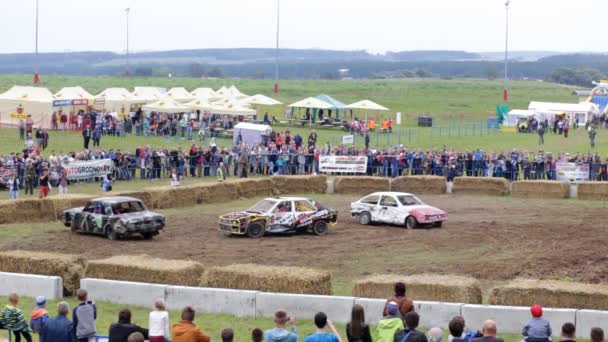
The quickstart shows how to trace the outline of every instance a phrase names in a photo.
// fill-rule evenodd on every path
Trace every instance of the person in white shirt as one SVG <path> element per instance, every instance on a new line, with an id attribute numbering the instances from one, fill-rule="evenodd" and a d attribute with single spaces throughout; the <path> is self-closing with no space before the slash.
<path id="1" fill-rule="evenodd" d="M 170 337 L 169 318 L 168 313 L 166 310 L 165 303 L 162 299 L 158 299 L 155 303 L 155 310 L 149 313 L 149 342 L 166 342 Z"/>
<path id="2" fill-rule="evenodd" d="M 172 169 L 171 178 L 171 186 L 175 187 L 180 185 L 179 178 L 177 174 L 177 172 L 176 168 L 174 168 Z"/>

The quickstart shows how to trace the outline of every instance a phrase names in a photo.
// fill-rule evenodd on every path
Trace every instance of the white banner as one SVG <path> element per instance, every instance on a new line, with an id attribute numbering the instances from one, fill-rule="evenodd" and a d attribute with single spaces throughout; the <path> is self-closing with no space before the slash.
<path id="1" fill-rule="evenodd" d="M 401 112 L 397 112 L 396 115 L 396 120 L 395 120 L 397 125 L 401 125 L 402 123 L 402 114 Z"/>
<path id="2" fill-rule="evenodd" d="M 107 174 L 112 172 L 114 164 L 111 159 L 102 159 L 98 160 L 84 161 L 62 162 L 62 168 L 66 169 L 68 180 L 85 179 L 104 176 Z"/>
<path id="3" fill-rule="evenodd" d="M 320 156 L 319 163 L 320 172 L 348 173 L 365 173 L 367 170 L 367 156 Z"/>
<path id="4" fill-rule="evenodd" d="M 344 135 L 346 136 L 342 136 L 342 144 L 353 144 L 354 142 L 354 135 Z"/>
<path id="5" fill-rule="evenodd" d="M 556 162 L 556 170 L 557 180 L 562 181 L 566 181 L 572 183 L 577 183 L 589 180 L 589 165 L 585 164 L 577 165 L 576 163 L 564 162 Z"/>

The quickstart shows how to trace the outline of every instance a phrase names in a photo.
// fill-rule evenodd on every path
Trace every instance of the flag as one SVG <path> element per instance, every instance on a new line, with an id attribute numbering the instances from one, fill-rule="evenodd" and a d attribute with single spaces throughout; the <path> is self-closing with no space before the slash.
<path id="1" fill-rule="evenodd" d="M 40 81 L 40 78 L 38 73 L 36 72 L 34 75 L 34 85 L 38 85 Z"/>
<path id="2" fill-rule="evenodd" d="M 279 92 L 279 87 L 278 82 L 274 84 L 274 92 L 275 94 Z"/>
<path id="3" fill-rule="evenodd" d="M 508 102 L 508 90 L 505 88 L 503 91 L 503 100 L 506 102 Z"/>

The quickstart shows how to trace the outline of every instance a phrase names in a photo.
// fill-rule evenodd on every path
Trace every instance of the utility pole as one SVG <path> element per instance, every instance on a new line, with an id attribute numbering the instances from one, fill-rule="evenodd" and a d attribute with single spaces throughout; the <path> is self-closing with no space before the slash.
<path id="1" fill-rule="evenodd" d="M 38 52 L 39 20 L 39 0 L 36 0 L 36 6 L 35 27 L 35 68 L 34 81 L 34 85 L 38 85 L 40 81 L 39 74 L 39 63 Z"/>
<path id="2" fill-rule="evenodd" d="M 129 66 L 130 68 L 129 61 L 129 18 L 130 8 L 126 8 L 125 10 L 126 16 L 126 63 L 125 76 L 129 77 Z"/>
<path id="3" fill-rule="evenodd" d="M 510 0 L 505 1 L 505 10 L 506 18 L 505 16 L 506 22 L 505 20 L 506 25 L 505 36 L 505 47 L 504 70 L 504 77 L 503 98 L 504 102 L 508 102 L 509 97 L 508 96 L 508 45 L 509 39 L 508 41 L 509 35 L 509 10 Z"/>
<path id="4" fill-rule="evenodd" d="M 279 77 L 279 48 L 280 26 L 280 0 L 277 0 L 277 15 L 276 40 L 275 61 L 275 77 L 274 92 L 275 94 L 279 92 L 279 83 L 278 85 Z"/>

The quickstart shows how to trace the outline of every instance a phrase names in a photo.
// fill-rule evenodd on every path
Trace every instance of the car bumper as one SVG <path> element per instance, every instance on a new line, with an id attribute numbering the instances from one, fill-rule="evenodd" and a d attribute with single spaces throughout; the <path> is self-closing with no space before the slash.
<path id="1" fill-rule="evenodd" d="M 219 230 L 223 232 L 231 234 L 244 235 L 246 232 L 246 227 L 242 221 L 238 219 L 227 219 L 222 218 L 219 222 Z"/>

